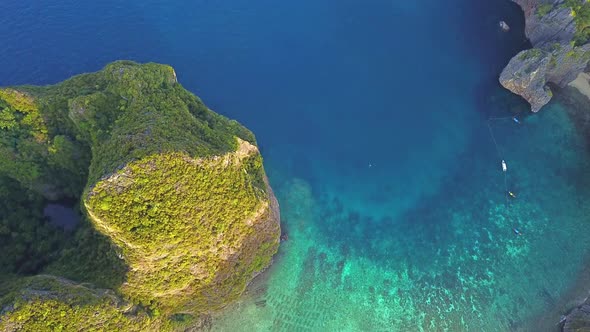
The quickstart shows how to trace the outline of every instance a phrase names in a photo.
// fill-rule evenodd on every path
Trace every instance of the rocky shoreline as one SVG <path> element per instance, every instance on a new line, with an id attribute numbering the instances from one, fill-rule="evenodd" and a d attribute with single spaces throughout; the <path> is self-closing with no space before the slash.
<path id="1" fill-rule="evenodd" d="M 580 41 L 578 22 L 575 9 L 570 6 L 573 1 L 557 0 L 512 0 L 523 9 L 525 20 L 525 34 L 532 44 L 533 48 L 520 52 L 512 58 L 500 75 L 500 82 L 504 87 L 527 100 L 531 106 L 532 112 L 537 112 L 552 99 L 554 88 L 564 88 L 585 71 L 590 60 L 590 43 Z M 590 10 L 590 6 L 582 2 L 579 6 Z"/>
<path id="2" fill-rule="evenodd" d="M 525 33 L 534 48 L 522 51 L 514 56 L 503 70 L 499 78 L 501 85 L 512 92 L 521 96 L 530 104 L 532 112 L 537 112 L 553 98 L 556 91 L 555 97 L 562 104 L 568 106 L 568 115 L 574 123 L 579 133 L 583 135 L 590 149 L 590 77 L 588 64 L 590 60 L 590 43 L 581 41 L 578 23 L 580 19 L 576 10 L 590 10 L 590 3 L 561 0 L 512 0 L 523 9 L 525 21 Z M 556 305 L 548 312 L 544 313 L 537 318 L 537 331 L 590 331 L 590 261 L 580 273 L 578 280 L 568 293 L 563 295 Z M 578 2 L 578 8 L 570 7 Z"/>
<path id="3" fill-rule="evenodd" d="M 582 264 L 576 280 L 570 288 L 556 300 L 553 306 L 545 312 L 540 313 L 536 317 L 532 317 L 531 321 L 534 322 L 531 331 L 548 332 L 579 332 L 590 331 L 590 314 L 588 314 L 588 308 L 590 308 L 590 257 Z M 558 97 L 562 103 L 562 95 L 567 95 L 569 97 L 576 95 L 581 96 L 573 89 L 564 93 L 560 92 Z M 574 109 L 572 113 L 580 113 L 579 110 Z"/>

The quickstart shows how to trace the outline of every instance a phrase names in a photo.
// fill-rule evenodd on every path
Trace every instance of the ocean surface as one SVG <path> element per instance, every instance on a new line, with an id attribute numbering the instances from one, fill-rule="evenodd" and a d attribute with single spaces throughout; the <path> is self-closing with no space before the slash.
<path id="1" fill-rule="evenodd" d="M 589 257 L 590 229 L 590 161 L 582 136 L 576 131 L 563 105 L 553 102 L 537 115 L 528 116 L 526 103 L 500 88 L 496 77 L 512 55 L 528 46 L 523 34 L 523 19 L 518 7 L 507 0 L 482 1 L 464 0 L 314 0 L 282 1 L 140 0 L 116 1 L 62 0 L 58 1 L 2 0 L 0 4 L 0 85 L 53 84 L 75 74 L 97 70 L 117 58 L 174 65 L 180 82 L 215 111 L 240 121 L 255 132 L 265 158 L 266 169 L 281 206 L 283 231 L 288 235 L 272 267 L 253 283 L 245 296 L 214 321 L 214 331 L 524 331 L 533 329 L 540 315 L 555 309 L 576 283 Z M 497 25 L 505 19 L 513 30 L 503 34 Z M 501 160 L 506 160 L 508 172 L 502 173 Z M 510 119 L 517 114 L 521 125 Z"/>

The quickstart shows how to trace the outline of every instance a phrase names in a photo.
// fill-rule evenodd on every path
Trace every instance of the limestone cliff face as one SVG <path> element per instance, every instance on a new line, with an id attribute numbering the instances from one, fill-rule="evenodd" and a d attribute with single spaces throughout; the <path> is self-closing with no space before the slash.
<path id="1" fill-rule="evenodd" d="M 550 46 L 556 42 L 568 42 L 573 40 L 576 30 L 574 18 L 571 14 L 571 9 L 563 5 L 564 0 L 513 0 L 523 9 L 525 17 L 525 32 L 527 37 L 535 47 L 541 47 Z"/>
<path id="2" fill-rule="evenodd" d="M 563 0 L 513 0 L 524 10 L 526 25 L 525 31 L 534 48 L 520 53 L 513 57 L 500 75 L 500 82 L 504 87 L 526 99 L 531 105 L 531 111 L 536 112 L 551 100 L 552 94 L 550 84 L 560 87 L 564 87 L 575 79 L 586 67 L 590 59 L 590 44 L 580 44 L 574 10 L 566 5 Z"/>
<path id="3" fill-rule="evenodd" d="M 131 301 L 165 314 L 206 312 L 220 308 L 239 296 L 253 277 L 267 267 L 278 249 L 280 233 L 278 204 L 268 183 L 254 135 L 238 123 L 213 112 L 177 82 L 176 74 L 170 66 L 119 61 L 108 65 L 100 72 L 77 76 L 55 86 L 0 89 L 0 127 L 10 139 L 0 140 L 0 172 L 33 189 L 52 184 L 55 189 L 69 195 L 82 192 L 81 203 L 92 226 L 110 239 L 119 256 L 128 268 L 124 283 L 117 291 Z"/>

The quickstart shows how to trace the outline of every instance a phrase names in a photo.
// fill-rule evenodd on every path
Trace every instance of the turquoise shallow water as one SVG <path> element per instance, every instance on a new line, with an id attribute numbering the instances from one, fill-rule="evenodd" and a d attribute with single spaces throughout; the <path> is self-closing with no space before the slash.
<path id="1" fill-rule="evenodd" d="M 219 1 L 114 1 L 67 0 L 46 2 L 3 0 L 0 15 L 0 85 L 54 83 L 76 73 L 95 70 L 116 59 L 163 62 L 175 66 L 180 82 L 215 110 L 240 121 L 256 132 L 270 179 L 282 206 L 283 228 L 288 235 L 271 269 L 255 282 L 245 297 L 214 321 L 216 331 L 531 331 L 538 315 L 561 305 L 561 296 L 571 290 L 588 258 L 590 215 L 583 203 L 588 196 L 589 162 L 582 136 L 575 131 L 564 107 L 557 103 L 517 125 L 509 119 L 491 121 L 499 152 L 489 134 L 487 118 L 526 114 L 526 104 L 498 87 L 497 76 L 510 57 L 524 47 L 522 13 L 509 1 L 436 0 L 400 1 L 381 0 Z M 513 29 L 507 35 L 499 31 L 498 20 L 506 19 Z M 509 162 L 506 182 L 499 163 L 502 158 Z M 505 188 L 517 193 L 518 198 L 506 201 Z M 514 235 L 513 227 L 522 231 L 523 236 Z"/>
<path id="2" fill-rule="evenodd" d="M 488 160 L 468 158 L 469 151 L 491 143 L 475 140 L 465 153 L 457 158 L 459 169 L 446 180 L 438 192 L 423 200 L 398 218 L 384 219 L 370 208 L 362 209 L 342 201 L 342 193 L 324 184 L 319 185 L 283 174 L 271 164 L 271 175 L 282 206 L 283 218 L 289 236 L 270 271 L 253 285 L 244 299 L 217 321 L 216 331 L 252 330 L 267 331 L 526 331 L 535 329 L 535 316 L 554 307 L 576 279 L 578 270 L 588 251 L 590 225 L 584 199 L 588 193 L 588 161 L 584 146 L 561 105 L 553 104 L 537 116 L 528 118 L 524 125 L 516 125 L 510 120 L 496 121 L 494 130 L 503 154 L 508 162 L 508 185 L 519 197 L 508 202 L 503 194 L 504 184 L 499 160 L 493 157 Z M 525 235 L 517 236 L 511 230 L 516 227 Z M 484 133 L 485 123 L 479 123 Z"/>

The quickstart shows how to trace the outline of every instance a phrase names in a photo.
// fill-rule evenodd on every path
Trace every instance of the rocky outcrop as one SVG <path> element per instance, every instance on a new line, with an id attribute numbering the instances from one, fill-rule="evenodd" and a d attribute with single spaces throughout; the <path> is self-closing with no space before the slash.
<path id="1" fill-rule="evenodd" d="M 55 86 L 0 89 L 0 139 L 0 168 L 0 173 L 34 190 L 50 183 L 78 194 L 85 213 L 93 228 L 108 238 L 127 267 L 124 282 L 116 291 L 127 299 L 166 316 L 180 313 L 197 315 L 221 308 L 239 296 L 251 280 L 269 265 L 279 246 L 280 229 L 278 204 L 268 183 L 254 135 L 240 124 L 213 112 L 177 82 L 176 74 L 170 66 L 119 61 L 108 65 L 101 71 L 74 77 Z M 77 153 L 87 157 L 75 159 Z"/>
<path id="2" fill-rule="evenodd" d="M 551 57 L 547 52 L 541 51 L 535 52 L 536 49 L 523 51 L 513 58 L 501 74 L 500 79 L 503 86 L 526 99 L 531 105 L 533 112 L 537 111 L 543 106 L 548 103 L 552 96 L 552 92 L 547 85 L 546 73 L 550 63 Z"/>
<path id="3" fill-rule="evenodd" d="M 564 87 L 575 79 L 586 68 L 590 58 L 590 44 L 577 45 L 575 41 L 576 35 L 576 24 L 571 8 L 565 6 L 563 0 L 513 0 L 524 10 L 526 25 L 525 31 L 534 48 L 522 52 L 513 57 L 500 76 L 500 82 L 504 87 L 526 99 L 531 105 L 531 110 L 536 113 L 552 98 L 551 84 L 560 87 Z"/>
<path id="4" fill-rule="evenodd" d="M 586 302 L 579 306 L 575 308 L 567 315 L 563 316 L 561 321 L 562 327 L 563 332 L 590 332 L 590 300 L 587 300 Z"/>
<path id="5" fill-rule="evenodd" d="M 534 47 L 544 48 L 558 42 L 565 42 L 569 43 L 574 37 L 576 29 L 573 17 L 571 14 L 571 9 L 563 6 L 563 0 L 513 0 L 523 9 L 525 17 L 525 32 L 527 37 Z"/>

